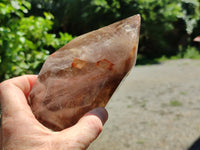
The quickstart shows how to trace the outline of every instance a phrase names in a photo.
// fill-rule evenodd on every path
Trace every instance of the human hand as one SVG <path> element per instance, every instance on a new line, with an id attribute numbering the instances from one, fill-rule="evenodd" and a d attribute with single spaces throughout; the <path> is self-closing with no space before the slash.
<path id="1" fill-rule="evenodd" d="M 0 84 L 0 99 L 2 111 L 2 115 L 1 138 L 1 148 L 5 150 L 45 150 L 83 150 L 87 148 L 91 142 L 95 140 L 98 136 L 102 130 L 103 125 L 106 121 L 108 117 L 107 111 L 103 108 L 97 108 L 85 114 L 78 122 L 78 123 L 71 127 L 63 130 L 59 132 L 54 132 L 50 130 L 37 121 L 32 112 L 30 107 L 27 102 L 27 97 L 37 77 L 36 75 L 27 75 L 19 77 L 7 80 Z"/>

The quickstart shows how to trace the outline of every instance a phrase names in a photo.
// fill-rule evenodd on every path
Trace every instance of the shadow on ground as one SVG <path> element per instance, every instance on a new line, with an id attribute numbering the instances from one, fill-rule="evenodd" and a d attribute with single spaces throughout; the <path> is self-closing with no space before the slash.
<path id="1" fill-rule="evenodd" d="M 200 137 L 191 145 L 191 147 L 187 149 L 189 150 L 200 150 Z"/>

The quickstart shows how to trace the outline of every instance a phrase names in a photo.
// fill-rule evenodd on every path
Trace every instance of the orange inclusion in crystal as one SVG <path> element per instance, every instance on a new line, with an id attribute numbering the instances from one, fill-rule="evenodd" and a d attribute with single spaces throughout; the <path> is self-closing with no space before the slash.
<path id="1" fill-rule="evenodd" d="M 82 69 L 86 64 L 87 63 L 83 60 L 76 58 L 74 58 L 71 66 L 78 69 Z"/>
<path id="2" fill-rule="evenodd" d="M 114 64 L 107 60 L 108 59 L 104 59 L 99 61 L 95 64 L 99 67 L 100 67 L 104 69 L 112 70 L 112 68 Z"/>

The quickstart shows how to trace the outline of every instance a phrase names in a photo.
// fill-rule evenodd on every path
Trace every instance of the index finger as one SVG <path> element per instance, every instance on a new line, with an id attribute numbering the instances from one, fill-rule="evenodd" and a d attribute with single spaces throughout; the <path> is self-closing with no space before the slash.
<path id="1" fill-rule="evenodd" d="M 9 85 L 7 84 L 11 84 L 17 87 L 21 90 L 22 90 L 25 95 L 27 95 L 29 93 L 37 78 L 37 75 L 25 75 L 21 76 L 9 79 L 5 81 L 0 84 L 0 89 L 3 87 Z M 1 90 L 0 91 L 1 93 Z"/>
<path id="2" fill-rule="evenodd" d="M 28 95 L 37 78 L 37 76 L 35 75 L 26 75 L 22 76 L 10 79 L 5 81 L 0 84 L 0 99 L 2 107 L 2 111 L 6 113 L 7 114 L 14 114 L 22 110 L 26 111 L 27 110 L 29 109 L 30 111 L 30 108 L 27 104 L 27 98 L 26 98 Z"/>

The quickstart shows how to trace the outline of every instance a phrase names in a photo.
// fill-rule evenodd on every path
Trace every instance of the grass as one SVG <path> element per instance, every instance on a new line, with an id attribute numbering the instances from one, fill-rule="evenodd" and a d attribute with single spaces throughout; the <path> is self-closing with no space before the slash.
<path id="1" fill-rule="evenodd" d="M 171 100 L 170 102 L 170 106 L 176 106 L 174 107 L 181 106 L 182 106 L 182 103 L 177 100 Z"/>
<path id="2" fill-rule="evenodd" d="M 171 100 L 167 105 L 167 103 L 163 103 L 162 102 L 161 107 L 164 107 L 162 108 L 170 106 L 174 107 L 178 107 L 183 105 L 180 101 L 176 100 Z"/>
<path id="3" fill-rule="evenodd" d="M 185 58 L 196 59 L 200 59 L 200 52 L 198 51 L 199 50 L 194 47 L 190 47 L 190 45 L 186 50 L 183 56 Z"/>
<path id="4" fill-rule="evenodd" d="M 137 141 L 137 144 L 143 145 L 145 142 L 141 140 Z"/>
<path id="5" fill-rule="evenodd" d="M 184 51 L 182 47 L 179 48 L 179 53 L 175 55 L 171 56 L 166 56 L 164 55 L 158 58 L 148 58 L 143 56 L 139 54 L 138 53 L 137 62 L 136 66 L 137 65 L 146 65 L 159 64 L 167 60 L 171 60 L 184 59 L 196 59 L 200 60 L 200 52 L 196 47 L 188 46 Z"/>
<path id="6" fill-rule="evenodd" d="M 179 59 L 184 59 L 182 58 L 189 59 L 200 59 L 200 52 L 196 47 L 188 46 L 184 51 L 181 46 L 179 49 L 179 53 L 177 55 L 169 57 L 163 56 L 157 59 L 158 62 L 162 62 L 170 59 L 174 60 Z"/>
<path id="7" fill-rule="evenodd" d="M 132 105 L 127 105 L 127 108 L 132 108 L 134 106 Z"/>
<path id="8" fill-rule="evenodd" d="M 183 92 L 180 92 L 181 95 L 187 95 L 187 92 L 181 91 Z"/>

